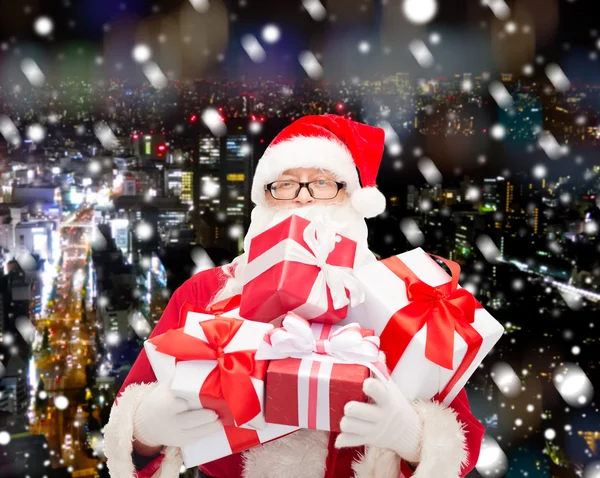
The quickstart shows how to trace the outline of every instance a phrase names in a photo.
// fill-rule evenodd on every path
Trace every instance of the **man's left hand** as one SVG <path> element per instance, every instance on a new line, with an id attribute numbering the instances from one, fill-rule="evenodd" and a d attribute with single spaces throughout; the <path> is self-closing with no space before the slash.
<path id="1" fill-rule="evenodd" d="M 363 391 L 374 403 L 364 403 L 353 401 L 347 403 L 344 409 L 344 416 L 340 423 L 341 433 L 338 437 L 335 444 L 336 448 L 351 447 L 369 445 L 381 448 L 391 449 L 407 462 L 419 463 L 422 434 L 422 422 L 412 405 L 406 398 L 395 383 L 373 378 L 367 378 L 363 385 Z"/>

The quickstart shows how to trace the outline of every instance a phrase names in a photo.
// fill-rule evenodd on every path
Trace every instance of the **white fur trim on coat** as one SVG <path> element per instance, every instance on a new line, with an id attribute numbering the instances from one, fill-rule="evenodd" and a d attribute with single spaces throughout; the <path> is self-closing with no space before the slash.
<path id="1" fill-rule="evenodd" d="M 243 478 L 324 478 L 325 470 L 328 452 L 328 446 L 329 432 L 302 429 L 297 432 L 249 450 L 243 453 L 244 469 Z"/>
<path id="2" fill-rule="evenodd" d="M 365 454 L 352 464 L 355 478 L 398 478 L 400 474 L 401 458 L 392 450 L 374 447 L 366 447 Z"/>
<path id="3" fill-rule="evenodd" d="M 286 170 L 297 168 L 319 168 L 332 172 L 338 181 L 347 183 L 346 191 L 350 194 L 360 189 L 359 179 L 353 157 L 347 147 L 339 141 L 325 137 L 296 136 L 288 140 L 285 140 L 268 147 L 257 165 L 253 181 L 251 196 L 252 201 L 258 205 L 266 205 L 264 186 L 269 183 L 275 181 Z"/>
<path id="4" fill-rule="evenodd" d="M 107 464 L 111 478 L 131 478 L 135 476 L 135 468 L 132 460 L 133 442 L 133 419 L 135 411 L 141 399 L 154 389 L 158 383 L 151 383 L 147 384 L 130 384 L 118 398 L 111 410 L 109 421 L 104 428 L 104 453 L 107 458 Z M 179 448 L 171 447 L 166 447 L 163 452 L 164 456 L 159 469 L 154 473 L 153 478 L 178 478 L 183 461 Z"/>
<path id="5" fill-rule="evenodd" d="M 423 435 L 421 445 L 420 461 L 412 478 L 459 478 L 462 465 L 467 463 L 468 455 L 464 426 L 458 419 L 457 414 L 451 409 L 437 402 L 431 401 L 418 401 L 413 405 L 423 423 Z"/>

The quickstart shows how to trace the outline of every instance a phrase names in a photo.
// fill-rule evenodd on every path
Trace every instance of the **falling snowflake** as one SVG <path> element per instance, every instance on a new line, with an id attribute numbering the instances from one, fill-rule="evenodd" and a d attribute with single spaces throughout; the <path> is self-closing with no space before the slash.
<path id="1" fill-rule="evenodd" d="M 430 22 L 436 15 L 438 9 L 437 0 L 404 0 L 403 2 L 402 9 L 403 13 L 409 22 L 416 24 L 424 24 Z"/>
<path id="2" fill-rule="evenodd" d="M 148 45 L 142 43 L 135 46 L 132 51 L 132 58 L 138 63 L 145 63 L 150 59 L 152 55 L 152 51 Z"/>
<path id="3" fill-rule="evenodd" d="M 9 432 L 5 431 L 0 431 L 0 445 L 4 446 L 5 445 L 9 444 L 11 440 L 11 436 Z"/>
<path id="4" fill-rule="evenodd" d="M 94 132 L 97 138 L 105 149 L 112 150 L 118 147 L 119 143 L 117 138 L 108 124 L 102 121 L 100 121 L 94 124 Z"/>
<path id="5" fill-rule="evenodd" d="M 42 36 L 46 36 L 53 32 L 54 26 L 52 19 L 46 16 L 38 17 L 34 23 L 34 30 L 38 35 Z"/>
<path id="6" fill-rule="evenodd" d="M 525 76 L 529 76 L 533 75 L 534 71 L 534 67 L 532 65 L 528 64 L 527 64 L 523 66 L 522 71 Z"/>
<path id="7" fill-rule="evenodd" d="M 207 197 L 212 198 L 216 197 L 219 193 L 220 191 L 220 187 L 219 183 L 209 179 L 210 180 L 207 180 L 203 181 L 202 188 L 202 194 Z"/>
<path id="8" fill-rule="evenodd" d="M 120 337 L 118 333 L 119 332 L 110 332 L 106 334 L 106 343 L 109 345 L 117 345 L 120 341 Z"/>
<path id="9" fill-rule="evenodd" d="M 54 406 L 59 410 L 66 410 L 69 405 L 69 401 L 67 397 L 63 395 L 62 395 L 54 397 L 53 403 L 54 401 Z"/>
<path id="10" fill-rule="evenodd" d="M 369 42 L 365 41 L 361 41 L 358 45 L 358 51 L 363 54 L 366 54 L 370 52 L 371 46 Z"/>
<path id="11" fill-rule="evenodd" d="M 559 196 L 559 198 L 560 202 L 566 205 L 567 204 L 569 204 L 572 200 L 571 195 L 567 192 L 563 193 Z"/>
<path id="12" fill-rule="evenodd" d="M 510 398 L 518 397 L 522 391 L 521 389 L 522 385 L 521 381 L 512 367 L 507 362 L 496 362 L 491 368 L 490 376 L 502 394 Z"/>
<path id="13" fill-rule="evenodd" d="M 545 71 L 548 78 L 557 91 L 565 91 L 569 89 L 571 85 L 569 80 L 563 71 L 560 66 L 554 63 L 551 63 L 546 66 Z"/>
<path id="14" fill-rule="evenodd" d="M 256 63 L 262 63 L 266 58 L 266 53 L 264 49 L 259 42 L 255 36 L 251 34 L 245 34 L 241 39 L 241 43 L 243 48 L 246 52 L 252 61 Z"/>
<path id="15" fill-rule="evenodd" d="M 409 43 L 409 50 L 412 54 L 419 65 L 423 68 L 429 68 L 434 65 L 435 60 L 431 52 L 425 43 L 422 40 L 416 39 Z"/>
<path id="16" fill-rule="evenodd" d="M 580 347 L 578 346 L 573 346 L 571 350 L 571 353 L 574 355 L 579 355 L 581 351 Z"/>
<path id="17" fill-rule="evenodd" d="M 273 24 L 269 24 L 263 27 L 261 34 L 263 39 L 266 43 L 273 44 L 279 40 L 281 36 L 281 31 L 277 25 Z"/>
<path id="18" fill-rule="evenodd" d="M 304 51 L 299 54 L 298 59 L 300 64 L 310 78 L 314 80 L 319 80 L 323 75 L 323 69 L 321 65 L 318 60 L 312 52 L 308 51 Z"/>
<path id="19" fill-rule="evenodd" d="M 165 88 L 168 84 L 168 79 L 159 66 L 154 62 L 146 62 L 142 68 L 144 74 L 148 80 L 154 88 L 159 89 Z"/>
<path id="20" fill-rule="evenodd" d="M 302 0 L 302 4 L 312 18 L 316 21 L 321 21 L 325 19 L 327 15 L 327 11 L 323 5 L 319 0 Z"/>
<path id="21" fill-rule="evenodd" d="M 214 263 L 210 257 L 204 249 L 198 247 L 193 250 L 191 254 L 192 261 L 194 262 L 195 268 L 193 274 L 216 267 Z"/>
<path id="22" fill-rule="evenodd" d="M 42 125 L 38 124 L 32 124 L 27 128 L 26 135 L 31 140 L 36 143 L 43 141 L 46 135 L 46 129 Z"/>
<path id="23" fill-rule="evenodd" d="M 491 263 L 495 263 L 500 259 L 501 255 L 500 251 L 493 241 L 489 236 L 485 235 L 480 235 L 476 240 L 476 244 L 478 248 L 487 261 Z"/>
<path id="24" fill-rule="evenodd" d="M 495 439 L 486 434 L 481 444 L 481 448 L 476 467 L 477 472 L 482 476 L 493 478 L 500 478 L 504 476 L 508 468 L 508 461 L 507 457 Z"/>
<path id="25" fill-rule="evenodd" d="M 437 45 L 441 43 L 441 36 L 440 34 L 436 32 L 432 32 L 429 36 L 429 42 L 434 45 Z"/>
<path id="26" fill-rule="evenodd" d="M 517 291 L 522 291 L 525 285 L 523 280 L 521 279 L 514 279 L 512 282 L 512 288 Z"/>
<path id="27" fill-rule="evenodd" d="M 17 330 L 25 341 L 26 343 L 31 344 L 35 337 L 36 330 L 30 319 L 27 317 L 23 316 L 17 318 L 15 322 L 15 326 Z"/>
<path id="28" fill-rule="evenodd" d="M 498 81 L 493 81 L 489 86 L 489 91 L 492 96 L 498 105 L 503 108 L 510 108 L 513 104 L 513 98 L 504 85 L 504 84 Z"/>
<path id="29" fill-rule="evenodd" d="M 8 116 L 4 115 L 0 115 L 0 133 L 6 141 L 14 146 L 19 146 L 22 141 L 18 130 L 16 126 L 13 122 Z"/>
<path id="30" fill-rule="evenodd" d="M 475 186 L 471 186 L 467 189 L 466 194 L 466 200 L 473 201 L 477 201 L 479 200 L 481 196 L 481 189 Z"/>
<path id="31" fill-rule="evenodd" d="M 424 157 L 419 159 L 417 165 L 419 170 L 424 177 L 427 182 L 431 185 L 436 185 L 442 183 L 442 175 L 441 173 L 433 161 L 428 158 Z"/>
<path id="32" fill-rule="evenodd" d="M 206 108 L 202 115 L 202 119 L 205 124 L 210 130 L 214 136 L 223 136 L 227 133 L 227 129 L 225 124 L 219 113 L 216 109 L 212 108 Z"/>
<path id="33" fill-rule="evenodd" d="M 590 220 L 584 224 L 584 233 L 591 236 L 594 236 L 598 233 L 599 229 L 598 223 L 596 221 Z"/>
<path id="34" fill-rule="evenodd" d="M 538 141 L 539 146 L 543 149 L 550 159 L 555 160 L 559 158 L 563 155 L 563 151 L 560 145 L 553 135 L 549 132 L 545 131 L 540 137 Z"/>
<path id="35" fill-rule="evenodd" d="M 535 178 L 540 179 L 545 178 L 547 174 L 547 169 L 545 166 L 541 165 L 536 165 L 533 169 L 532 173 Z"/>
<path id="36" fill-rule="evenodd" d="M 244 231 L 243 226 L 238 224 L 234 224 L 228 228 L 228 235 L 230 238 L 235 240 L 240 238 L 243 235 Z"/>
<path id="37" fill-rule="evenodd" d="M 512 34 L 516 33 L 517 29 L 517 26 L 515 22 L 511 21 L 510 21 L 505 24 L 505 30 L 508 34 Z"/>
<path id="38" fill-rule="evenodd" d="M 490 134 L 493 139 L 498 140 L 502 140 L 506 135 L 506 129 L 503 125 L 499 124 L 494 124 L 490 129 Z"/>
<path id="39" fill-rule="evenodd" d="M 261 122 L 257 121 L 251 121 L 249 124 L 248 129 L 251 134 L 258 134 L 262 131 L 262 126 Z"/>
<path id="40" fill-rule="evenodd" d="M 190 0 L 190 3 L 195 10 L 199 13 L 205 13 L 209 10 L 210 6 L 210 4 L 208 0 Z"/>
<path id="41" fill-rule="evenodd" d="M 400 222 L 400 228 L 402 232 L 406 237 L 408 241 L 412 246 L 417 247 L 421 245 L 425 242 L 425 238 L 422 232 L 415 221 L 410 218 L 403 218 Z"/>
<path id="42" fill-rule="evenodd" d="M 388 153 L 392 156 L 397 156 L 401 154 L 402 148 L 399 137 L 398 135 L 389 122 L 384 120 L 378 123 L 378 126 L 384 130 L 385 140 L 385 144 L 388 150 Z"/>
<path id="43" fill-rule="evenodd" d="M 506 20 L 510 15 L 510 7 L 506 4 L 505 0 L 484 0 L 484 4 L 486 4 L 491 10 L 498 20 Z"/>
<path id="44" fill-rule="evenodd" d="M 135 230 L 136 235 L 140 241 L 147 241 L 151 239 L 154 235 L 154 229 L 150 223 L 142 221 L 136 225 Z"/>
<path id="45" fill-rule="evenodd" d="M 577 364 L 571 363 L 566 363 L 561 366 L 556 368 L 553 374 L 553 381 L 557 390 L 565 402 L 570 406 L 578 408 L 585 406 L 593 399 L 594 391 L 592 383 L 583 371 Z"/>

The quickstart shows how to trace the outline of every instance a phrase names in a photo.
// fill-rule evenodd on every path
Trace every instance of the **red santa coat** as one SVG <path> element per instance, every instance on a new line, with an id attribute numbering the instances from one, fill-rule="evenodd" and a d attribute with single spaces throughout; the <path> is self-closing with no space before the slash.
<path id="1" fill-rule="evenodd" d="M 335 434 L 321 431 L 303 430 L 239 454 L 229 456 L 201 466 L 204 473 L 217 478 L 328 478 L 332 477 L 349 478 L 397 478 L 401 476 L 417 478 L 458 478 L 470 473 L 477 461 L 485 429 L 472 415 L 466 394 L 463 389 L 448 409 L 435 402 L 416 402 L 414 406 L 423 422 L 423 437 L 421 449 L 421 460 L 414 470 L 390 450 L 371 447 L 338 449 L 334 448 Z M 105 427 L 105 453 L 112 478 L 150 477 L 177 478 L 182 462 L 181 455 L 178 448 L 166 447 L 162 454 L 139 471 L 135 470 L 132 460 L 133 413 L 137 404 L 156 383 L 156 378 L 143 349 L 127 377 L 113 406 L 109 422 Z M 195 274 L 175 292 L 151 336 L 158 335 L 178 326 L 180 309 L 185 300 L 199 307 L 206 307 L 214 295 L 223 285 L 226 279 L 221 267 Z"/>

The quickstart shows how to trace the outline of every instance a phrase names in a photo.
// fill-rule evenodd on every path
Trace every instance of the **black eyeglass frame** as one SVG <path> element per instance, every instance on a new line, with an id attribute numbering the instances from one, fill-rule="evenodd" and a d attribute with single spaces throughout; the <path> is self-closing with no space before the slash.
<path id="1" fill-rule="evenodd" d="M 312 198 L 316 200 L 326 200 L 335 199 L 339 194 L 340 190 L 344 189 L 348 185 L 344 182 L 340 182 L 331 180 L 326 180 L 335 182 L 338 188 L 335 195 L 330 198 L 316 198 L 311 191 L 309 185 L 324 180 L 320 179 L 322 180 L 318 180 L 307 182 L 291 181 L 281 181 L 281 180 L 272 182 L 265 185 L 264 190 L 269 192 L 273 199 L 282 201 L 287 200 L 292 200 L 296 199 L 299 195 L 301 190 L 306 187 L 307 190 Z M 271 187 L 278 182 L 290 182 L 298 184 L 298 188 L 294 197 L 286 199 L 276 198 L 273 194 Z"/>

